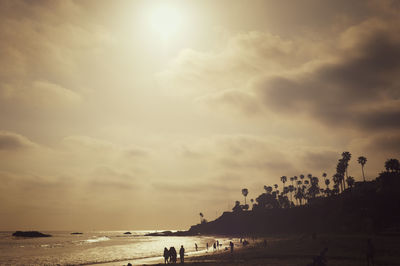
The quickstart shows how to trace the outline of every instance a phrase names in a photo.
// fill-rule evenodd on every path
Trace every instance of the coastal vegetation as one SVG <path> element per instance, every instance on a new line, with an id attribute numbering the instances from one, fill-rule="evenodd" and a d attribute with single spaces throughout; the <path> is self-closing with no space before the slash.
<path id="1" fill-rule="evenodd" d="M 361 166 L 362 181 L 358 182 L 353 176 L 349 175 L 348 167 L 352 157 L 350 152 L 344 151 L 338 161 L 335 172 L 330 179 L 326 173 L 322 173 L 321 178 L 311 174 L 288 177 L 280 176 L 281 188 L 277 184 L 264 186 L 265 192 L 250 200 L 252 206 L 248 205 L 246 199 L 249 194 L 248 188 L 243 188 L 244 204 L 237 200 L 231 212 L 224 212 L 222 216 L 214 221 L 206 222 L 191 227 L 188 233 L 193 234 L 202 233 L 209 234 L 256 234 L 310 232 L 318 231 L 323 232 L 351 231 L 356 232 L 377 231 L 394 227 L 398 228 L 400 224 L 400 217 L 399 213 L 400 199 L 398 192 L 400 185 L 400 165 L 398 159 L 388 159 L 385 163 L 385 170 L 380 173 L 378 177 L 370 181 L 366 181 L 364 171 L 367 158 L 363 156 L 358 157 L 358 162 Z"/>

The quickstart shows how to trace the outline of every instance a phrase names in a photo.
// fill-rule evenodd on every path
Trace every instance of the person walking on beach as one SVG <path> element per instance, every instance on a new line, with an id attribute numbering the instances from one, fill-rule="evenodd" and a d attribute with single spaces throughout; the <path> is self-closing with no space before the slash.
<path id="1" fill-rule="evenodd" d="M 195 245 L 195 250 L 198 251 L 198 246 L 196 242 Z"/>
<path id="2" fill-rule="evenodd" d="M 231 253 L 233 253 L 234 247 L 234 245 L 232 241 L 230 241 L 229 246 L 230 244 L 230 249 Z"/>
<path id="3" fill-rule="evenodd" d="M 219 251 L 219 241 L 217 239 L 216 244 L 217 244 L 217 248 Z"/>
<path id="4" fill-rule="evenodd" d="M 369 240 L 368 238 L 367 243 L 367 248 L 366 253 L 367 265 L 369 266 L 371 261 L 371 265 L 374 266 L 374 254 L 375 252 L 374 247 L 370 238 Z"/>
<path id="5" fill-rule="evenodd" d="M 170 256 L 170 255 L 168 250 L 165 246 L 163 255 L 165 264 L 167 264 Z"/>
<path id="6" fill-rule="evenodd" d="M 180 262 L 183 263 L 184 263 L 184 258 L 185 250 L 183 246 L 182 244 L 179 252 L 180 256 Z"/>
<path id="7" fill-rule="evenodd" d="M 209 244 L 207 243 L 206 243 L 206 248 L 208 253 Z"/>
<path id="8" fill-rule="evenodd" d="M 216 243 L 214 241 L 213 248 L 214 253 L 216 249 Z"/>

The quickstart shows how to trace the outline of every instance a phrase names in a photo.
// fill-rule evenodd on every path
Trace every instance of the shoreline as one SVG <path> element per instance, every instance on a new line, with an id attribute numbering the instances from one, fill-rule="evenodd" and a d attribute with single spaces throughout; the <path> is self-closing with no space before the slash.
<path id="1" fill-rule="evenodd" d="M 245 247 L 239 247 L 236 242 L 233 254 L 224 247 L 218 251 L 194 255 L 189 253 L 185 258 L 185 264 L 194 265 L 260 265 L 272 266 L 283 265 L 307 265 L 313 262 L 313 258 L 318 255 L 325 248 L 329 248 L 326 255 L 327 265 L 339 265 L 344 266 L 361 265 L 365 265 L 365 244 L 367 239 L 371 238 L 374 244 L 376 250 L 375 261 L 376 265 L 400 265 L 400 255 L 396 249 L 400 244 L 400 239 L 398 236 L 376 235 L 349 235 L 349 234 L 337 235 L 331 234 L 325 235 L 320 234 L 315 239 L 308 235 L 299 235 L 287 236 L 279 238 L 267 238 L 267 246 L 263 247 L 263 239 L 259 239 L 255 241 L 251 240 L 249 245 Z M 110 266 L 126 266 L 129 262 L 133 265 L 152 265 L 156 266 L 165 265 L 161 256 L 160 257 L 137 260 L 129 260 L 117 262 L 93 264 L 93 265 Z M 177 264 L 179 264 L 179 255 Z"/>
<path id="2" fill-rule="evenodd" d="M 125 266 L 129 263 L 133 265 L 164 265 L 164 256 L 158 256 L 156 257 L 140 258 L 127 260 L 123 260 L 112 262 L 104 262 L 84 264 L 90 266 L 120 266 L 124 265 Z M 227 252 L 223 249 L 226 247 L 221 247 L 220 250 L 213 251 L 212 245 L 207 252 L 207 249 L 191 252 L 185 253 L 185 264 L 189 264 L 193 260 L 204 260 L 212 256 L 217 256 L 221 255 Z M 239 240 L 233 241 L 235 245 L 235 250 L 240 250 L 243 248 L 239 244 Z M 180 264 L 179 255 L 178 255 L 176 264 Z M 170 265 L 174 265 L 171 262 Z M 161 236 L 164 237 L 166 236 Z"/>

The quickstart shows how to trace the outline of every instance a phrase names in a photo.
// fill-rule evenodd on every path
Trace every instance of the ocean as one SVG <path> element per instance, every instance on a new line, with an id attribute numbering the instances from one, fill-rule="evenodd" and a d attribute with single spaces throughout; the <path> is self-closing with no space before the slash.
<path id="1" fill-rule="evenodd" d="M 163 262 L 162 256 L 164 247 L 170 248 L 173 245 L 178 252 L 181 245 L 183 245 L 188 256 L 204 253 L 206 249 L 206 243 L 210 244 L 210 252 L 212 249 L 212 244 L 218 239 L 214 237 L 207 236 L 179 237 L 145 236 L 145 234 L 156 231 L 130 231 L 131 235 L 123 234 L 127 231 L 101 231 L 81 232 L 84 234 L 73 235 L 69 232 L 55 231 L 41 231 L 44 233 L 53 235 L 52 237 L 36 238 L 21 238 L 13 237 L 11 232 L 0 232 L 0 265 L 85 265 L 109 263 L 117 265 L 124 265 L 124 262 L 128 261 L 135 265 L 135 262 L 145 263 L 146 259 L 149 263 L 159 263 Z M 220 243 L 227 247 L 230 240 L 227 238 L 218 238 Z M 199 250 L 195 252 L 195 243 L 197 243 Z"/>

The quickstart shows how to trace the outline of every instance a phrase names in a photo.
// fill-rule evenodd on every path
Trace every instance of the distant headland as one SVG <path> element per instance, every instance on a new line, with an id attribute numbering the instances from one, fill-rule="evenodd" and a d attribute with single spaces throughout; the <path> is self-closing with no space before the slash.
<path id="1" fill-rule="evenodd" d="M 280 192 L 277 184 L 270 186 L 264 186 L 265 191 L 255 199 L 251 199 L 252 206 L 251 211 L 246 199 L 249 191 L 245 188 L 241 190 L 244 197 L 244 205 L 237 201 L 231 212 L 224 212 L 220 217 L 213 221 L 207 221 L 200 212 L 200 224 L 194 225 L 187 231 L 173 232 L 168 231 L 151 234 L 159 236 L 185 236 L 202 234 L 207 235 L 234 235 L 238 236 L 309 233 L 362 233 L 379 232 L 391 230 L 400 231 L 400 195 L 398 191 L 400 187 L 400 165 L 398 159 L 388 159 L 385 163 L 385 171 L 381 172 L 378 177 L 371 181 L 366 181 L 364 175 L 364 169 L 367 159 L 361 155 L 358 159 L 363 180 L 356 183 L 354 178 L 348 174 L 348 166 L 352 155 L 348 152 L 343 152 L 337 164 L 337 171 L 332 177 L 332 184 L 326 173 L 322 173 L 324 188 L 320 184 L 320 179 L 312 174 L 290 177 L 282 176 L 280 179 L 283 185 Z M 291 185 L 284 185 L 290 180 Z"/>

